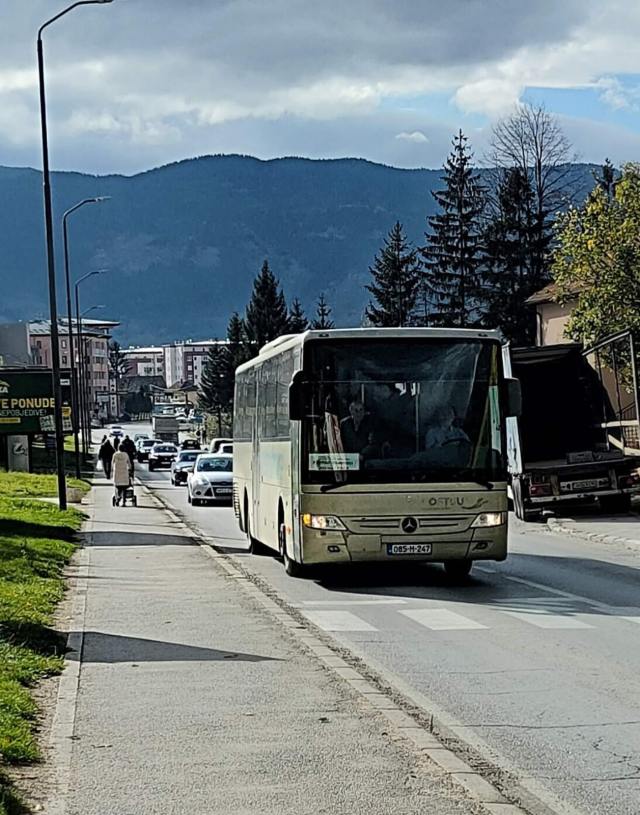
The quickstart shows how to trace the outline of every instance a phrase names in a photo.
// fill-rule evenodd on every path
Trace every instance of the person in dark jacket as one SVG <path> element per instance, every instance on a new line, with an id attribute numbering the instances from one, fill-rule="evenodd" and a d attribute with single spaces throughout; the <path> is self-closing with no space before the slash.
<path id="1" fill-rule="evenodd" d="M 124 452 L 129 456 L 132 468 L 133 468 L 134 458 L 135 460 L 136 449 L 135 445 L 128 435 L 126 435 L 120 444 L 119 449 Z"/>
<path id="2" fill-rule="evenodd" d="M 115 450 L 108 438 L 104 435 L 99 451 L 99 459 L 101 462 L 106 478 L 110 478 L 111 476 L 112 461 L 115 451 Z"/>

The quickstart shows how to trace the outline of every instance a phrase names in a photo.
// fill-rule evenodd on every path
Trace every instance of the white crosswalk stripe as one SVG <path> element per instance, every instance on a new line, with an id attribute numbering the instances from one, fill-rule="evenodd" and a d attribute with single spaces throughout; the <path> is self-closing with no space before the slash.
<path id="1" fill-rule="evenodd" d="M 377 629 L 356 615 L 346 611 L 338 611 L 334 610 L 328 611 L 305 610 L 303 613 L 313 623 L 324 630 L 329 631 L 377 631 Z"/>
<path id="2" fill-rule="evenodd" d="M 401 610 L 399 613 L 404 615 L 427 628 L 435 631 L 448 630 L 463 630 L 486 629 L 487 626 L 470 619 L 456 612 L 440 608 L 427 608 L 429 609 L 406 610 Z"/>
<path id="3" fill-rule="evenodd" d="M 507 614 L 526 623 L 531 624 L 539 628 L 560 630 L 569 629 L 592 629 L 593 626 L 573 616 L 560 614 L 552 614 L 541 612 L 526 612 L 504 611 L 503 613 Z"/>

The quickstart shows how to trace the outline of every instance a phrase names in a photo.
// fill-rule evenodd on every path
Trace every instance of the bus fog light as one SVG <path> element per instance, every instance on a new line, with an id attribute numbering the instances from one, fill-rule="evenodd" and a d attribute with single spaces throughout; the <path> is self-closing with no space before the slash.
<path id="1" fill-rule="evenodd" d="M 315 529 L 333 531 L 344 531 L 345 527 L 337 516 L 323 515 L 315 515 L 307 513 L 302 514 L 302 521 L 305 526 Z"/>
<path id="2" fill-rule="evenodd" d="M 499 526 L 504 524 L 506 520 L 506 513 L 502 512 L 486 512 L 478 515 L 471 525 L 474 528 L 483 528 Z"/>
<path id="3" fill-rule="evenodd" d="M 340 547 L 335 545 L 329 545 L 327 548 L 328 552 L 333 553 L 339 553 L 340 551 Z"/>

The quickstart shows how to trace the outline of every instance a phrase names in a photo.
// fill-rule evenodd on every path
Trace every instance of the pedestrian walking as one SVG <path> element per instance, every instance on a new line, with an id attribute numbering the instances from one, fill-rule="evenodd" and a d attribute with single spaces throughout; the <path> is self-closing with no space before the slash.
<path id="1" fill-rule="evenodd" d="M 128 454 L 131 462 L 132 469 L 133 469 L 136 451 L 135 445 L 128 435 L 126 435 L 118 448 Z"/>
<path id="2" fill-rule="evenodd" d="M 113 480 L 116 493 L 116 505 L 120 505 L 121 498 L 124 506 L 126 499 L 126 491 L 130 485 L 133 471 L 133 466 L 128 454 L 121 449 L 115 452 L 112 460 L 113 470 Z"/>
<path id="3" fill-rule="evenodd" d="M 102 440 L 98 455 L 101 462 L 103 470 L 107 479 L 111 479 L 112 460 L 116 451 L 109 440 L 107 436 L 104 436 Z"/>

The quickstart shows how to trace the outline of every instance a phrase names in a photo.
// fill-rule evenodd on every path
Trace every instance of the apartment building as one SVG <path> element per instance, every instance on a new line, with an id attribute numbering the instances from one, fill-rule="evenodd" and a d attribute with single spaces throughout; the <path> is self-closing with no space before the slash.
<path id="1" fill-rule="evenodd" d="M 109 412 L 110 369 L 108 354 L 108 346 L 111 330 L 120 324 L 114 321 L 82 320 L 82 336 L 84 371 L 86 375 L 86 385 L 91 412 L 105 418 Z M 28 323 L 29 339 L 33 365 L 51 368 L 52 364 L 51 322 L 46 319 Z M 60 364 L 62 368 L 71 368 L 71 352 L 68 335 L 68 324 L 62 319 L 59 324 L 59 348 Z M 77 365 L 79 358 L 77 351 L 77 337 L 74 324 L 74 344 L 76 348 L 75 360 Z"/>
<path id="2" fill-rule="evenodd" d="M 151 346 L 149 347 L 131 347 L 127 349 L 121 349 L 124 356 L 127 361 L 127 369 L 123 376 L 128 377 L 140 377 L 165 376 L 165 348 L 162 346 Z"/>

